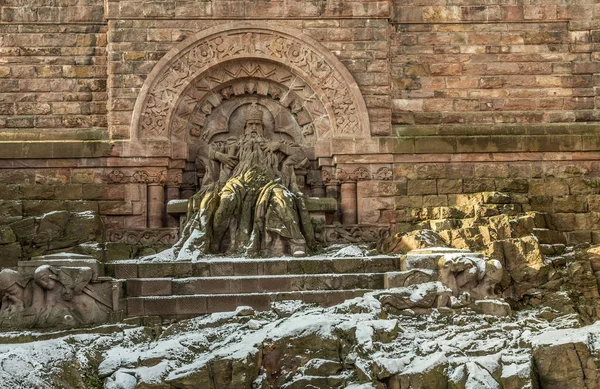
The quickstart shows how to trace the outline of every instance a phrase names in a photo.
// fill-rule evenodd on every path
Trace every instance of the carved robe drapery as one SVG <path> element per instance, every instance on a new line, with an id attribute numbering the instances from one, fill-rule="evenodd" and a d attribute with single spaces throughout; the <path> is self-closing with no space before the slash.
<path id="1" fill-rule="evenodd" d="M 254 106 L 247 115 L 247 123 L 252 115 L 260 116 L 259 125 L 254 131 L 248 131 L 248 125 L 242 138 L 238 140 L 233 139 L 204 146 L 200 151 L 198 160 L 207 169 L 201 189 L 192 199 L 188 223 L 176 248 L 180 257 L 201 255 L 207 253 L 231 253 L 252 255 L 278 255 L 290 254 L 303 255 L 313 243 L 313 232 L 303 198 L 295 183 L 294 167 L 304 162 L 301 148 L 283 141 L 272 142 L 263 137 L 262 113 Z"/>

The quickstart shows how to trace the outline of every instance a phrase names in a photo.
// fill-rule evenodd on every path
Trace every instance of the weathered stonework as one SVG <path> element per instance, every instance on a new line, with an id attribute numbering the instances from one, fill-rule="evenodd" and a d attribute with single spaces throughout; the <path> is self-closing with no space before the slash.
<path id="1" fill-rule="evenodd" d="M 199 174 L 193 164 L 199 141 L 222 128 L 222 120 L 234 99 L 251 96 L 278 108 L 299 126 L 305 145 L 314 152 L 315 165 L 302 176 L 311 196 L 336 198 L 340 206 L 333 218 L 348 225 L 389 225 L 394 233 L 410 230 L 430 216 L 422 210 L 458 204 L 461 195 L 496 190 L 509 193 L 522 208 L 551 213 L 570 242 L 597 242 L 599 236 L 596 217 L 599 173 L 596 90 L 598 82 L 598 4 L 588 0 L 576 4 L 563 0 L 540 6 L 521 1 L 508 5 L 501 2 L 391 1 L 210 1 L 154 2 L 127 0 L 109 1 L 61 1 L 39 6 L 11 0 L 0 5 L 1 56 L 0 77 L 0 198 L 4 201 L 50 201 L 59 211 L 82 199 L 86 209 L 99 213 L 108 229 L 177 228 L 177 220 L 167 215 L 164 207 L 169 200 L 190 197 L 198 188 Z"/>

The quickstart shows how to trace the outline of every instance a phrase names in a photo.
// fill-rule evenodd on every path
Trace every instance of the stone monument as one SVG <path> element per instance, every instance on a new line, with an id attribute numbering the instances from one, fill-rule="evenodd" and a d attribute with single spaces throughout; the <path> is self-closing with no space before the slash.
<path id="1" fill-rule="evenodd" d="M 20 264 L 19 270 L 3 269 L 0 273 L 0 292 L 3 296 L 0 308 L 0 328 L 67 328 L 108 322 L 116 308 L 113 280 L 108 277 L 99 277 L 95 261 L 90 259 L 81 260 L 77 258 L 63 259 L 50 259 L 39 257 L 43 259 L 28 261 Z"/>
<path id="2" fill-rule="evenodd" d="M 174 249 L 180 254 L 187 257 L 210 253 L 245 254 L 251 256 L 279 256 L 287 254 L 298 256 L 304 256 L 314 244 L 314 234 L 303 196 L 296 183 L 295 169 L 301 167 L 309 162 L 300 146 L 292 142 L 267 138 L 263 121 L 265 108 L 253 102 L 244 106 L 244 131 L 238 138 L 230 137 L 225 140 L 201 144 L 195 163 L 206 171 L 200 189 L 191 199 L 187 225 L 183 228 L 182 237 Z"/>

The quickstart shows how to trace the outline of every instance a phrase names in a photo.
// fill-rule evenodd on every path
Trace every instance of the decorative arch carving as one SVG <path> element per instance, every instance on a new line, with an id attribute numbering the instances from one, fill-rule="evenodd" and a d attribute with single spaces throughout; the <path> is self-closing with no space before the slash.
<path id="1" fill-rule="evenodd" d="M 208 29 L 182 42 L 163 57 L 150 74 L 143 86 L 134 108 L 132 124 L 132 139 L 169 139 L 176 142 L 185 142 L 189 139 L 202 136 L 202 120 L 217 106 L 233 96 L 245 94 L 269 97 L 290 110 L 305 134 L 314 135 L 317 142 L 338 138 L 369 138 L 369 120 L 364 100 L 354 79 L 341 62 L 323 46 L 300 31 L 288 28 L 276 27 L 266 28 L 256 23 L 232 23 Z"/>

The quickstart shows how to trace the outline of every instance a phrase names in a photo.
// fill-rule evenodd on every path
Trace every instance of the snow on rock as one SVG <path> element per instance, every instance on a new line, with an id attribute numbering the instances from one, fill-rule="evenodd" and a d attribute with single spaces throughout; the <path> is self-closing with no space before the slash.
<path id="1" fill-rule="evenodd" d="M 537 310 L 519 312 L 507 317 L 495 317 L 475 314 L 471 310 L 460 313 L 443 313 L 435 310 L 429 315 L 412 316 L 383 311 L 375 292 L 330 308 L 320 308 L 297 302 L 277 303 L 272 310 L 246 316 L 230 312 L 214 314 L 182 321 L 166 326 L 139 326 L 110 333 L 102 331 L 92 335 L 75 335 L 49 340 L 0 345 L 0 388 L 57 387 L 82 388 L 95 387 L 92 382 L 104 382 L 104 388 L 126 389 L 167 383 L 177 388 L 284 388 L 311 387 L 322 388 L 383 389 L 388 387 L 439 388 L 532 388 L 537 379 L 536 370 L 554 379 L 569 379 L 585 388 L 593 388 L 596 383 L 592 365 L 599 352 L 600 322 L 580 329 L 572 314 L 550 321 L 541 319 L 542 312 Z M 406 293 L 407 298 L 421 294 L 417 288 Z M 569 365 L 570 361 L 577 361 L 577 366 Z M 16 340 L 4 333 L 6 339 Z M 560 363 L 568 367 L 562 370 Z"/>
<path id="2" fill-rule="evenodd" d="M 333 254 L 331 256 L 336 258 L 343 257 L 364 257 L 365 255 L 364 251 L 359 247 L 354 245 L 348 245 L 343 247 Z"/>

